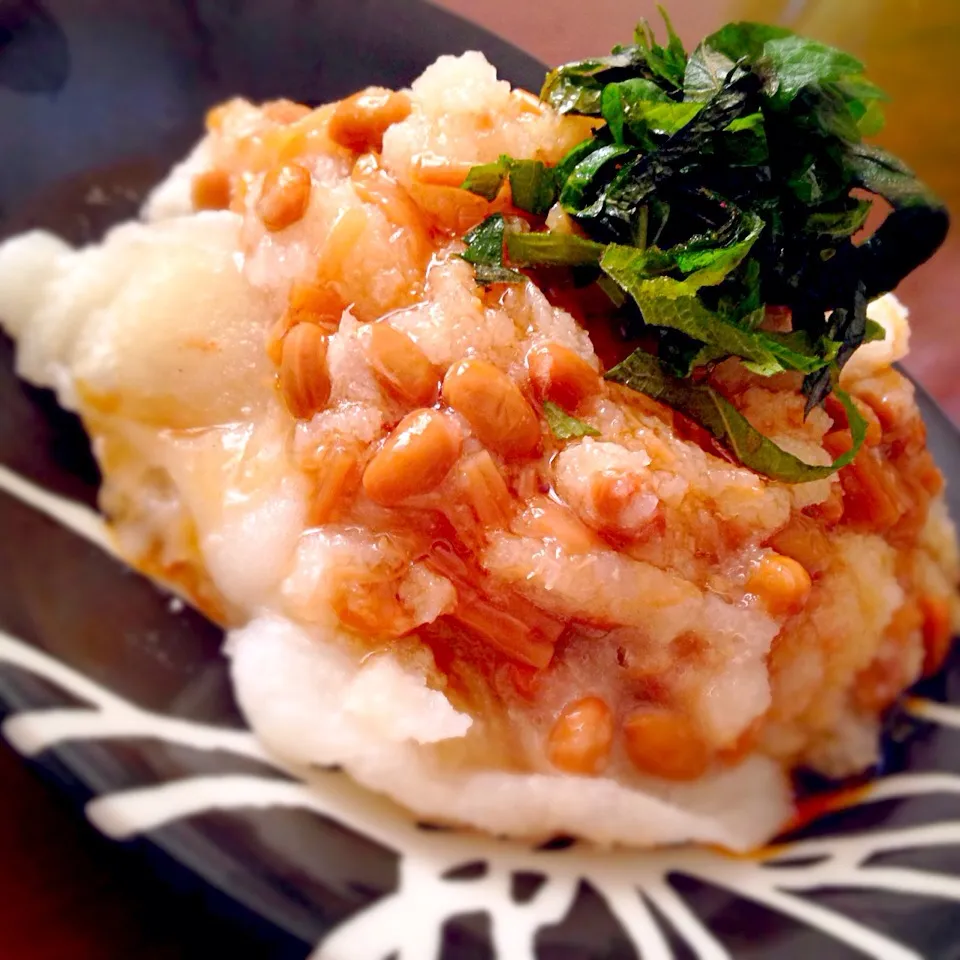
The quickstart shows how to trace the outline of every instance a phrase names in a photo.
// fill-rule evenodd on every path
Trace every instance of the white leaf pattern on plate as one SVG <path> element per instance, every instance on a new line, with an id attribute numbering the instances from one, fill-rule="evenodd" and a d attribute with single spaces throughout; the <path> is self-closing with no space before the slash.
<path id="1" fill-rule="evenodd" d="M 106 835 L 121 840 L 199 813 L 246 808 L 297 808 L 328 817 L 398 853 L 400 864 L 398 888 L 329 932 L 311 956 L 311 960 L 377 960 L 396 951 L 402 959 L 438 957 L 444 921 L 459 914 L 487 910 L 492 920 L 491 940 L 498 957 L 533 960 L 537 930 L 562 921 L 573 904 L 581 881 L 587 881 L 603 898 L 644 960 L 670 960 L 674 955 L 655 909 L 700 960 L 728 960 L 732 956 L 668 882 L 671 874 L 695 878 L 786 915 L 879 960 L 921 960 L 920 954 L 888 936 L 797 894 L 825 888 L 888 891 L 960 902 L 960 878 L 913 869 L 869 866 L 870 859 L 884 853 L 960 843 L 960 820 L 804 840 L 738 857 L 699 847 L 648 851 L 601 850 L 578 844 L 556 851 L 459 831 L 426 832 L 401 808 L 360 788 L 342 773 L 293 769 L 265 752 L 251 733 L 177 719 L 141 709 L 41 651 L 0 630 L 0 662 L 29 671 L 89 706 L 27 710 L 7 718 L 1 730 L 14 747 L 29 757 L 66 742 L 142 737 L 204 751 L 220 751 L 260 762 L 291 779 L 251 775 L 199 776 L 111 793 L 89 801 L 86 814 Z M 58 497 L 0 466 L 0 488 L 108 550 L 109 540 L 96 513 Z M 920 795 L 960 794 L 960 775 L 920 771 L 887 777 L 854 794 L 851 803 L 862 804 Z M 960 729 L 960 708 L 915 698 L 906 701 L 906 710 L 918 719 Z M 547 880 L 531 899 L 519 904 L 510 895 L 511 878 L 518 872 L 542 874 Z M 468 880 L 449 878 L 450 872 L 475 861 L 487 865 L 482 876 Z"/>

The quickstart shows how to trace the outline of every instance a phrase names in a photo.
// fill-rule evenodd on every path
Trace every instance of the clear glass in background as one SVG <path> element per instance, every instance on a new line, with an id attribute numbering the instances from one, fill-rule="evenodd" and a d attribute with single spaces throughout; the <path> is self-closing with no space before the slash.
<path id="1" fill-rule="evenodd" d="M 960 0 L 744 0 L 729 5 L 737 17 L 782 23 L 801 33 L 847 49 L 866 63 L 869 76 L 890 94 L 886 127 L 877 140 L 910 161 L 960 216 L 960 97 L 956 96 L 958 71 L 960 67 Z"/>

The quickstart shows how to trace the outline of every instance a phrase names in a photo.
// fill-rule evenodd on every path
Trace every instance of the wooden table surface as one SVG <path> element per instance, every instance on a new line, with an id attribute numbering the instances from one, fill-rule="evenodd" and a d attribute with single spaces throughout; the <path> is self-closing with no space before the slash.
<path id="1" fill-rule="evenodd" d="M 250 950 L 222 921 L 209 917 L 191 896 L 166 888 L 126 852 L 103 841 L 52 788 L 41 782 L 4 746 L 0 750 L 0 960 L 157 960 L 176 957 L 253 956 Z M 896 96 L 885 141 L 904 156 L 960 211 L 960 100 L 943 95 L 933 108 L 923 91 L 951 89 L 948 74 L 960 53 L 960 5 L 954 0 L 913 0 L 916 15 L 909 20 L 879 12 L 880 0 L 807 3 L 799 27 L 826 40 L 850 46 L 869 61 L 872 75 Z M 645 6 L 617 0 L 550 0 L 549 4 L 523 0 L 438 0 L 439 4 L 473 18 L 548 62 L 558 62 L 602 51 L 630 37 L 636 12 Z M 953 327 L 960 286 L 960 241 L 955 234 L 937 257 L 905 284 L 903 295 L 915 316 L 914 349 L 909 364 L 955 419 L 960 421 L 960 379 L 953 370 L 959 353 Z M 681 35 L 689 43 L 734 15 L 772 18 L 787 0 L 671 0 L 670 7 Z M 866 2 L 876 14 L 868 30 L 858 18 Z M 897 48 L 882 24 L 889 23 L 897 32 Z M 900 1 L 890 0 L 891 12 Z"/>

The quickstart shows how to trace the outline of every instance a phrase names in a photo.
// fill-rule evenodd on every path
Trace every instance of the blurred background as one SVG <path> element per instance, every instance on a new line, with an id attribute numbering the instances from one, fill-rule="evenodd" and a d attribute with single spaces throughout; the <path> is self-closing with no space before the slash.
<path id="1" fill-rule="evenodd" d="M 955 217 L 960 217 L 960 98 L 954 92 L 960 56 L 960 0 L 669 0 L 664 4 L 687 47 L 730 20 L 745 19 L 778 23 L 850 51 L 866 63 L 868 75 L 888 92 L 887 126 L 877 140 L 906 160 L 948 203 Z M 531 0 L 433 0 L 436 4 L 483 25 L 551 65 L 608 51 L 614 44 L 629 42 L 637 19 L 645 16 L 659 29 L 659 17 L 654 0 L 546 0 L 542 3 Z M 913 351 L 906 365 L 941 403 L 956 423 L 960 423 L 960 377 L 953 366 L 960 358 L 960 342 L 955 331 L 960 310 L 960 230 L 956 226 L 941 253 L 904 283 L 899 292 L 911 309 L 914 321 Z"/>

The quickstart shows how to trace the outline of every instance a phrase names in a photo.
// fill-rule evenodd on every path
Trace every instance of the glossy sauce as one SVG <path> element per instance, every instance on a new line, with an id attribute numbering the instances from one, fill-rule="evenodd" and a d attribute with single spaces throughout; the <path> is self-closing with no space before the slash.
<path id="1" fill-rule="evenodd" d="M 540 769 L 546 743 L 560 716 L 582 718 L 577 704 L 601 702 L 616 730 L 608 756 L 613 778 L 636 770 L 666 779 L 687 780 L 761 750 L 783 749 L 764 740 L 767 725 L 786 725 L 798 754 L 823 720 L 791 713 L 794 694 L 779 695 L 810 642 L 820 604 L 862 589 L 868 614 L 878 611 L 859 661 L 838 655 L 838 685 L 874 713 L 888 690 L 903 687 L 916 656 L 921 624 L 915 617 L 901 636 L 884 636 L 883 602 L 847 571 L 859 564 L 834 555 L 832 531 L 862 534 L 881 565 L 894 540 L 909 555 L 938 484 L 905 385 L 895 372 L 855 386 L 877 421 L 873 445 L 834 481 L 795 492 L 733 464 L 706 434 L 652 399 L 602 381 L 600 374 L 636 345 L 635 331 L 619 329 L 605 297 L 547 278 L 543 292 L 534 285 L 480 287 L 458 253 L 460 231 L 495 208 L 511 214 L 505 195 L 479 207 L 474 194 L 422 180 L 424 138 L 454 121 L 476 135 L 478 148 L 498 125 L 469 110 L 439 119 L 414 88 L 410 116 L 380 132 L 384 153 L 356 152 L 330 140 L 331 106 L 305 112 L 285 104 L 230 103 L 211 113 L 207 158 L 230 175 L 232 208 L 245 217 L 240 236 L 248 278 L 272 296 L 261 360 L 277 373 L 279 393 L 262 386 L 277 411 L 266 427 L 291 457 L 272 459 L 271 481 L 287 471 L 309 502 L 289 530 L 291 546 L 306 534 L 318 552 L 297 555 L 296 576 L 323 580 L 288 602 L 282 591 L 273 600 L 286 616 L 339 626 L 367 653 L 390 648 L 415 658 L 421 643 L 432 652 L 432 682 L 483 725 L 503 727 L 502 751 Z M 804 419 L 798 377 L 762 383 L 734 363 L 712 371 L 710 381 L 770 435 L 789 436 L 819 455 L 850 440 L 842 412 L 818 410 Z M 547 123 L 539 150 L 558 151 L 582 133 L 493 82 L 503 127 L 525 136 L 530 123 Z M 257 198 L 293 162 L 311 179 L 295 220 L 266 223 Z M 813 524 L 829 556 L 795 557 L 772 541 L 791 525 Z M 546 398 L 593 426 L 597 437 L 556 439 L 543 412 Z M 577 721 L 553 740 L 608 745 L 599 725 L 588 736 Z M 599 751 L 555 751 L 599 770 Z M 911 594 L 920 576 L 906 563 L 901 584 Z M 901 587 L 883 570 L 890 596 Z M 937 637 L 935 602 L 928 634 Z"/>

